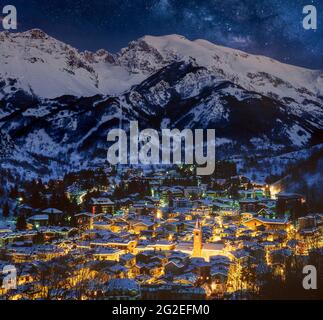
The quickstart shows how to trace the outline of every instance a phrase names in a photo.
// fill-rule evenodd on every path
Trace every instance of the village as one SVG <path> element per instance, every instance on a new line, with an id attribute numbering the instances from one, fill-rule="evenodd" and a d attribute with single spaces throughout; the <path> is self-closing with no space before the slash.
<path id="1" fill-rule="evenodd" d="M 46 183 L 36 180 L 12 188 L 9 195 L 10 201 L 3 205 L 0 227 L 0 283 L 4 276 L 1 271 L 5 265 L 13 265 L 17 270 L 17 289 L 10 289 L 0 286 L 0 299 L 9 300 L 31 299 L 70 300 L 116 299 L 121 300 L 151 299 L 266 299 L 284 297 L 284 287 L 289 294 L 301 294 L 294 282 L 301 284 L 303 266 L 311 264 L 318 268 L 318 274 L 322 275 L 323 213 L 309 211 L 304 196 L 280 191 L 267 184 L 257 184 L 246 177 L 237 174 L 235 166 L 226 162 L 217 162 L 214 174 L 210 176 L 193 175 L 194 166 L 186 165 L 165 168 L 109 167 L 67 174 L 62 180 L 52 180 Z"/>

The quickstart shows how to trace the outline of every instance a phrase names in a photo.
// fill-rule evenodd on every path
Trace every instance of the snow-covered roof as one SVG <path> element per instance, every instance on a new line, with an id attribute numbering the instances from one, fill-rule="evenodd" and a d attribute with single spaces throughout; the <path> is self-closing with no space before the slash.
<path id="1" fill-rule="evenodd" d="M 49 219 L 49 216 L 45 214 L 41 215 L 35 215 L 29 218 L 28 220 L 35 221 L 45 221 Z"/>
<path id="2" fill-rule="evenodd" d="M 131 279 L 113 279 L 109 281 L 107 285 L 107 290 L 112 292 L 114 291 L 119 292 L 136 291 L 140 292 L 140 288 L 138 284 L 135 280 Z"/>
<path id="3" fill-rule="evenodd" d="M 97 205 L 112 205 L 115 203 L 108 198 L 106 197 L 101 197 L 99 198 L 93 198 L 91 199 L 92 203 L 92 204 Z"/>
<path id="4" fill-rule="evenodd" d="M 62 211 L 55 208 L 48 208 L 44 210 L 43 209 L 42 213 L 47 214 L 60 214 L 64 213 Z"/>

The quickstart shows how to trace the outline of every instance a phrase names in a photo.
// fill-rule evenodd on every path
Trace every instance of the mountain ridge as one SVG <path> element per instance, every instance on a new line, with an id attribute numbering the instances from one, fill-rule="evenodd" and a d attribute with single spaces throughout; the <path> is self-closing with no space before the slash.
<path id="1" fill-rule="evenodd" d="M 194 59 L 198 65 L 208 68 L 215 75 L 220 78 L 229 80 L 250 90 L 273 96 L 283 98 L 285 94 L 315 100 L 317 96 L 323 95 L 323 72 L 285 64 L 270 58 L 250 54 L 239 50 L 223 47 L 201 39 L 191 41 L 180 35 L 152 36 L 145 36 L 129 43 L 129 45 L 113 55 L 104 49 L 93 52 L 87 51 L 81 52 L 69 45 L 55 39 L 39 29 L 33 29 L 22 33 L 16 33 L 0 32 L 0 61 L 2 65 L 2 78 L 8 78 L 16 80 L 16 86 L 28 92 L 43 98 L 55 98 L 63 95 L 92 96 L 96 94 L 109 95 L 118 95 L 128 90 L 134 85 L 138 84 L 161 68 L 175 61 Z"/>

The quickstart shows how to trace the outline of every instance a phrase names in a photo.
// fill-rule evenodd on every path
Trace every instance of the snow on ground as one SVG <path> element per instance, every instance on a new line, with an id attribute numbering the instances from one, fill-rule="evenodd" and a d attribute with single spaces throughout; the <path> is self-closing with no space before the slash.
<path id="1" fill-rule="evenodd" d="M 256 166 L 246 165 L 245 161 L 241 159 L 236 159 L 235 161 L 237 164 L 238 172 L 245 175 L 255 181 L 260 183 L 264 183 L 266 178 L 270 175 L 282 175 L 286 170 L 289 165 L 295 165 L 299 162 L 307 159 L 313 154 L 323 149 L 323 144 L 319 144 L 310 148 L 283 154 L 273 157 L 264 157 L 258 160 Z"/>
<path id="2" fill-rule="evenodd" d="M 26 150 L 27 150 L 32 153 L 39 154 L 49 157 L 57 157 L 59 153 L 59 152 L 63 152 L 60 145 L 54 142 L 52 138 L 48 135 L 44 129 L 42 129 L 33 132 L 29 134 L 25 141 L 26 141 L 26 146 L 25 144 Z"/>
<path id="3" fill-rule="evenodd" d="M 300 147 L 304 146 L 309 140 L 311 137 L 310 133 L 306 132 L 303 128 L 296 124 L 295 124 L 287 131 L 289 136 L 292 143 L 297 146 Z"/>

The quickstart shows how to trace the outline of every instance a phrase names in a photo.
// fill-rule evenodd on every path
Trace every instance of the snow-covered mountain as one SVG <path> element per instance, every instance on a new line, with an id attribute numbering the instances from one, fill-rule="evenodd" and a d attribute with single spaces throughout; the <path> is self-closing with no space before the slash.
<path id="1" fill-rule="evenodd" d="M 130 88 L 133 83 L 140 82 L 143 78 L 139 75 L 132 74 L 114 61 L 114 56 L 104 50 L 100 50 L 96 53 L 86 52 L 81 53 L 76 49 L 49 36 L 40 30 L 36 29 L 22 33 L 18 33 L 0 32 L 0 77 L 2 81 L 0 88 L 2 95 L 11 93 L 18 89 L 21 89 L 26 92 L 44 98 L 55 98 L 63 95 L 90 96 L 97 94 L 117 94 Z"/>
<path id="2" fill-rule="evenodd" d="M 2 166 L 7 169 L 21 171 L 27 176 L 38 174 L 56 176 L 68 170 L 75 170 L 103 163 L 106 156 L 106 135 L 109 129 L 118 126 L 121 116 L 125 128 L 130 120 L 138 120 L 142 128 L 195 128 L 215 128 L 217 135 L 216 145 L 219 157 L 261 155 L 267 157 L 308 148 L 323 142 L 323 73 L 283 64 L 270 58 L 252 55 L 235 50 L 218 46 L 203 40 L 190 41 L 178 35 L 159 37 L 147 36 L 131 43 L 117 54 L 111 54 L 102 49 L 95 53 L 78 51 L 37 29 L 22 33 L 0 33 L 0 124 L 1 134 Z"/>
<path id="3" fill-rule="evenodd" d="M 244 52 L 216 45 L 205 40 L 190 41 L 184 37 L 176 35 L 170 35 L 168 36 L 158 37 L 146 36 L 138 40 L 131 43 L 128 48 L 122 50 L 118 57 L 118 61 L 129 66 L 131 71 L 138 72 L 144 70 L 148 72 L 152 71 L 156 71 L 167 64 L 176 60 L 182 60 L 192 57 L 198 65 L 206 68 L 220 79 L 230 80 L 234 83 L 247 89 L 268 95 L 277 96 L 281 98 L 286 97 L 294 97 L 299 99 L 312 97 L 315 101 L 317 96 L 323 95 L 323 71 L 314 71 L 281 63 L 270 58 L 248 54 Z"/>
<path id="4" fill-rule="evenodd" d="M 279 98 L 290 97 L 297 99 L 299 103 L 304 99 L 312 99 L 316 101 L 318 97 L 323 95 L 323 72 L 310 70 L 284 64 L 266 57 L 253 55 L 240 51 L 215 45 L 205 40 L 191 41 L 181 36 L 173 35 L 158 37 L 146 36 L 136 41 L 131 42 L 128 47 L 123 49 L 118 54 L 111 54 L 102 49 L 95 53 L 89 52 L 80 52 L 76 49 L 49 36 L 42 31 L 37 29 L 21 33 L 0 32 L 0 75 L 5 84 L 2 84 L 2 90 L 9 94 L 13 88 L 20 89 L 44 98 L 55 98 L 63 95 L 92 96 L 96 94 L 116 95 L 128 90 L 133 84 L 138 84 L 146 78 L 172 62 L 188 59 L 194 59 L 197 65 L 206 68 L 219 79 L 230 81 L 249 90 Z"/>

